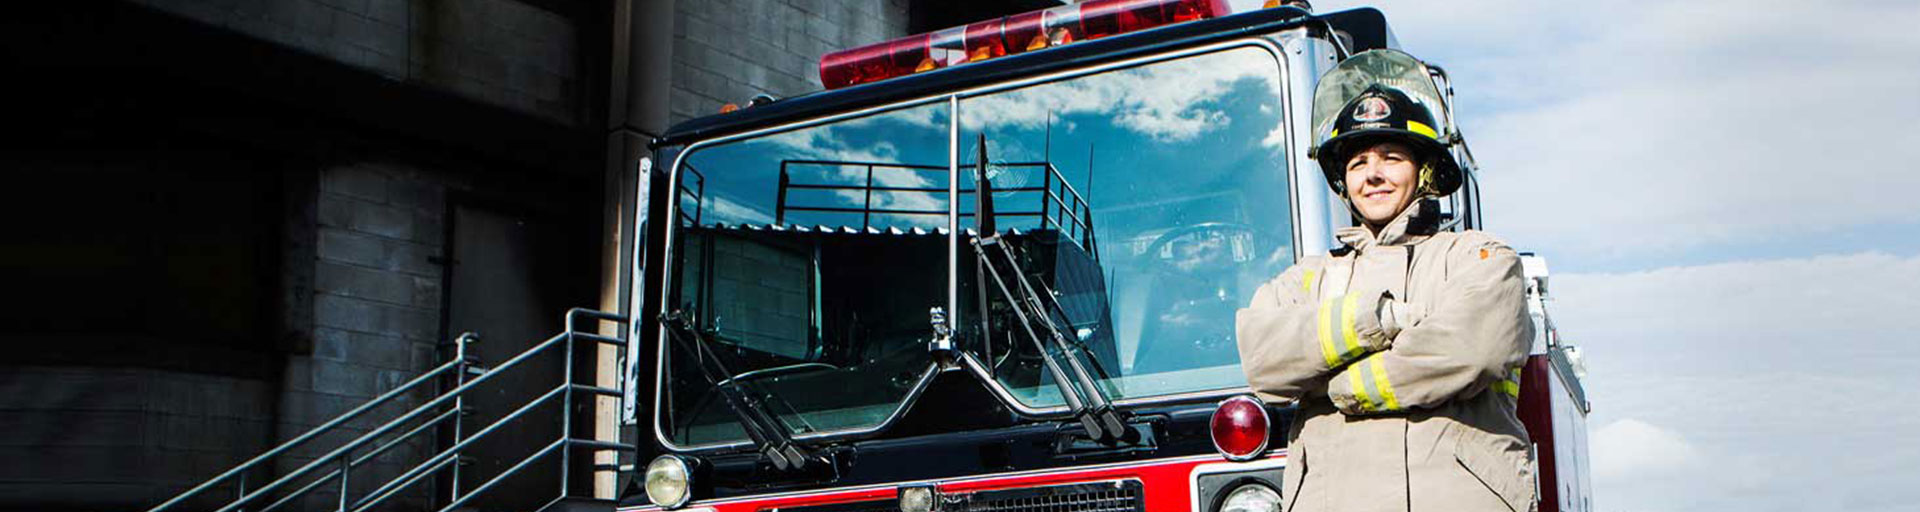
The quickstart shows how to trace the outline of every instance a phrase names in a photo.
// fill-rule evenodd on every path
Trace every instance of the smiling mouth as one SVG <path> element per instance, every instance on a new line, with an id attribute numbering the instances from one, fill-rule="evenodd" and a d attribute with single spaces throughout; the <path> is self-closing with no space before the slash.
<path id="1" fill-rule="evenodd" d="M 1362 195 L 1363 198 L 1372 199 L 1382 198 L 1390 194 L 1393 191 L 1374 191 L 1370 192 L 1367 192 Z"/>

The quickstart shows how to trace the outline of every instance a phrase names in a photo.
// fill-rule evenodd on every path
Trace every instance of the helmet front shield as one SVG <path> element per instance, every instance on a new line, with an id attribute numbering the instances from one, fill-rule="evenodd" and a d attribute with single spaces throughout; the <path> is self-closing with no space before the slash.
<path id="1" fill-rule="evenodd" d="M 1376 86 L 1398 91 L 1410 98 L 1417 107 L 1427 110 L 1428 117 L 1436 121 L 1437 140 L 1454 141 L 1453 125 L 1431 71 L 1425 64 L 1407 53 L 1390 49 L 1376 49 L 1357 54 L 1340 63 L 1321 78 L 1315 90 L 1312 116 L 1314 135 L 1313 146 L 1317 148 L 1335 135 L 1333 131 L 1340 112 L 1356 97 Z"/>

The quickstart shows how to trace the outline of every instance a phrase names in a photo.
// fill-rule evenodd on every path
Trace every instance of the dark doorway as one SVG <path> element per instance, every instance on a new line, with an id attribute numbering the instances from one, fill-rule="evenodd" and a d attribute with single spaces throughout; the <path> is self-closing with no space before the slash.
<path id="1" fill-rule="evenodd" d="M 579 281 L 568 266 L 563 225 L 554 217 L 473 203 L 456 203 L 451 209 L 451 268 L 447 280 L 447 327 L 450 338 L 464 332 L 476 332 L 482 340 L 468 349 L 479 356 L 482 367 L 492 368 L 560 332 L 565 309 L 579 305 L 567 284 Z M 475 444 L 463 454 L 472 457 L 472 465 L 460 468 L 459 485 L 463 493 L 476 488 L 560 437 L 560 403 L 557 399 L 536 408 Z M 495 377 L 464 402 L 475 412 L 466 419 L 464 432 L 470 436 L 559 385 L 563 378 L 563 347 L 555 347 Z M 479 500 L 487 510 L 534 510 L 559 495 L 558 458 L 550 457 L 505 480 Z"/>

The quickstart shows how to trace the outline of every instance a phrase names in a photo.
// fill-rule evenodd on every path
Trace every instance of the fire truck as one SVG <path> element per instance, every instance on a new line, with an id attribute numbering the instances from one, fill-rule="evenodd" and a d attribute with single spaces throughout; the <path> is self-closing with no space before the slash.
<path id="1" fill-rule="evenodd" d="M 1090 0 L 830 53 L 818 63 L 825 91 L 783 99 L 759 97 L 736 109 L 678 124 L 654 143 L 641 182 L 634 290 L 625 412 L 640 433 L 639 491 L 622 501 L 621 511 L 1252 511 L 1280 509 L 1290 408 L 1251 400 L 1235 347 L 1234 316 L 1258 286 L 1301 257 L 1335 249 L 1334 230 L 1353 222 L 1310 158 L 1313 95 L 1324 74 L 1355 54 L 1399 46 L 1382 13 L 1369 8 L 1319 14 L 1295 5 L 1244 6 L 1222 0 Z M 1520 412 L 1535 448 L 1541 511 L 1590 511 L 1583 375 L 1576 348 L 1562 343 L 1547 311 L 1549 278 L 1544 259 L 1524 257 L 1537 341 L 1522 374 Z M 1451 231 L 1484 227 L 1477 170 L 1468 165 L 1466 186 L 1439 204 Z M 1452 133 L 1451 84 L 1442 68 L 1423 63 L 1414 79 L 1439 92 Z"/>

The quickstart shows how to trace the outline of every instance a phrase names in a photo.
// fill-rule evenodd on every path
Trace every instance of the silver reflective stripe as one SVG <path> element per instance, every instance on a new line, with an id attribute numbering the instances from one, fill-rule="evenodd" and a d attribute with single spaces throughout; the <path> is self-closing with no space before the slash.
<path id="1" fill-rule="evenodd" d="M 1364 393 L 1369 399 L 1365 402 L 1367 410 L 1378 411 L 1385 410 L 1386 406 L 1383 395 L 1375 384 L 1377 376 L 1373 372 L 1372 366 L 1363 361 L 1359 364 L 1353 365 L 1349 368 L 1360 370 L 1360 380 L 1364 387 Z"/>

